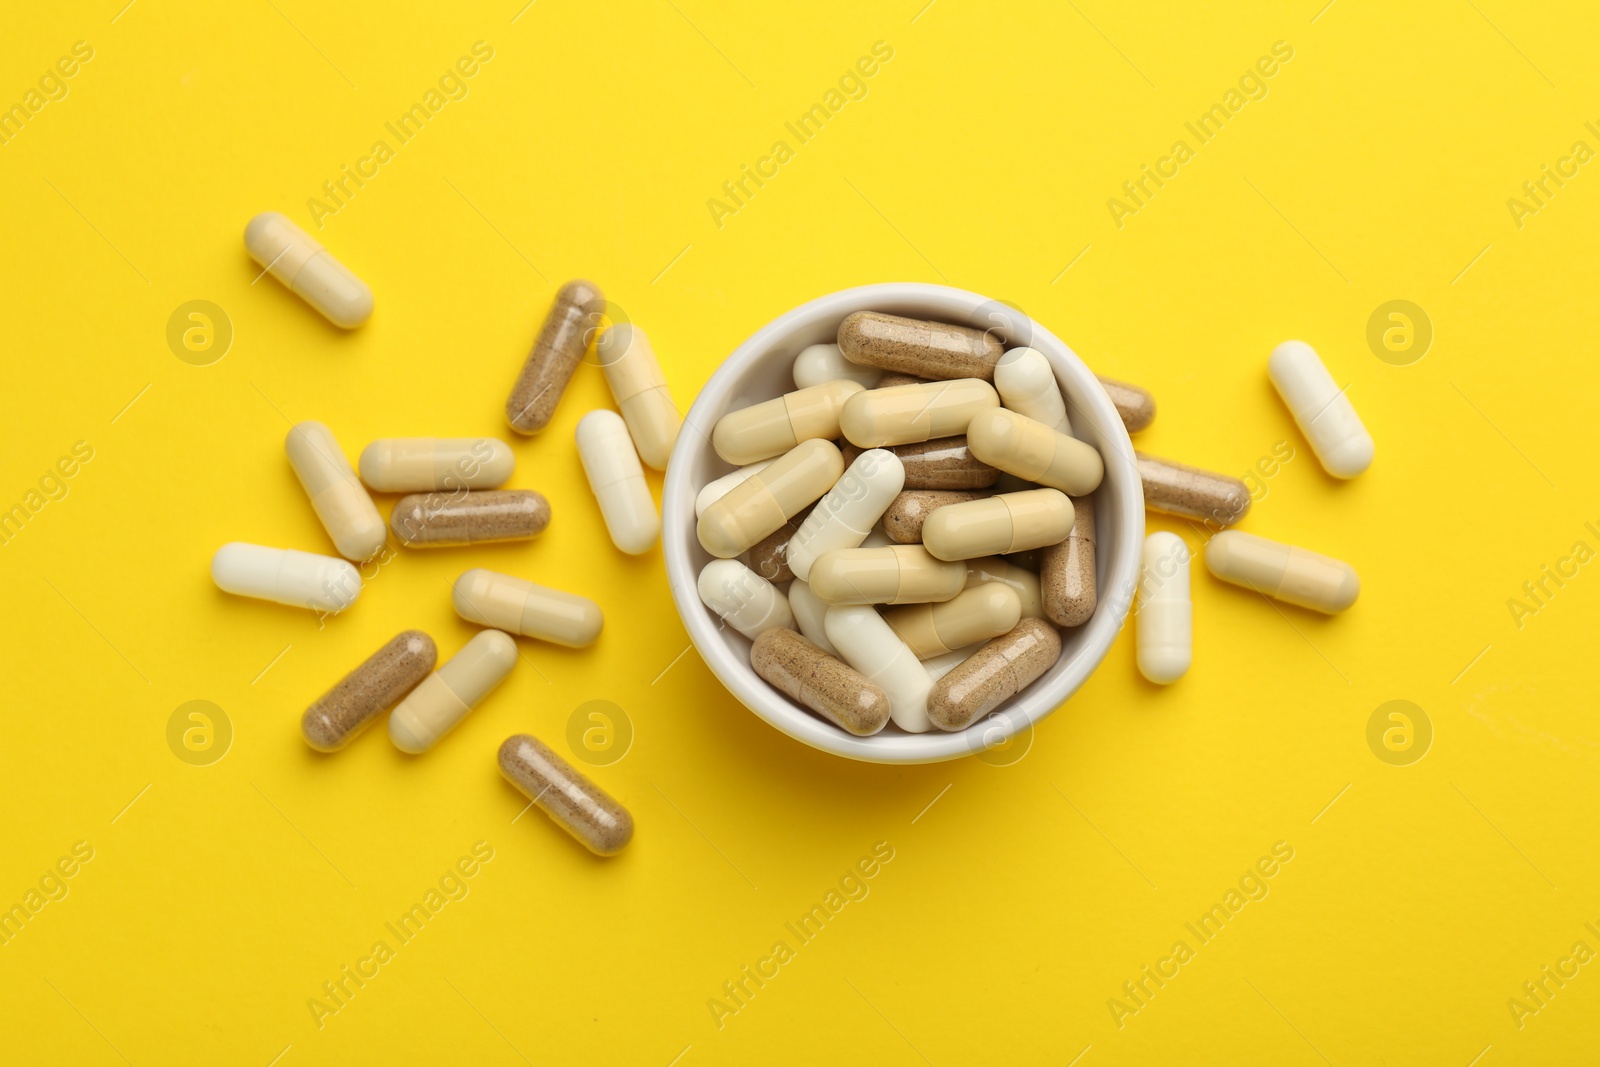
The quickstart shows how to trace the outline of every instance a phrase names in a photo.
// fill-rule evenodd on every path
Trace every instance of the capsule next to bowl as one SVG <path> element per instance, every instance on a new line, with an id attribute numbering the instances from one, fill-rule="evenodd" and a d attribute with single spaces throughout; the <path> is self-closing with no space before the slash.
<path id="1" fill-rule="evenodd" d="M 453 585 L 452 598 L 457 615 L 469 622 L 574 648 L 586 647 L 596 640 L 603 626 L 603 615 L 598 605 L 589 599 L 481 568 L 474 568 L 463 573 Z"/>
<path id="2" fill-rule="evenodd" d="M 1238 522 L 1249 510 L 1251 503 L 1249 488 L 1240 480 L 1135 451 L 1135 458 L 1142 485 L 1145 504 L 1148 509 L 1197 520 L 1213 528 L 1223 528 Z"/>
<path id="3" fill-rule="evenodd" d="M 597 358 L 641 460 L 654 469 L 664 470 L 682 425 L 682 417 L 672 399 L 662 368 L 644 331 L 633 324 L 623 323 L 609 327 L 600 337 L 596 347 Z"/>
<path id="4" fill-rule="evenodd" d="M 1097 378 L 1124 424 L 1126 431 L 1131 434 L 1147 427 L 1153 420 L 1156 410 L 1155 401 L 1151 393 L 1140 387 L 1105 377 Z"/>
<path id="5" fill-rule="evenodd" d="M 1335 614 L 1349 608 L 1359 596 L 1360 586 L 1358 575 L 1348 563 L 1301 548 L 1273 541 L 1237 530 L 1225 530 L 1213 537 L 1204 550 L 1207 567 L 1218 578 L 1292 604 L 1328 614 Z"/>

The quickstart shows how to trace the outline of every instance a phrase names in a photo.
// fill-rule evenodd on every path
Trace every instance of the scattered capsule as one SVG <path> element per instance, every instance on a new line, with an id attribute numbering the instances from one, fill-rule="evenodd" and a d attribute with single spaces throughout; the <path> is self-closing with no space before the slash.
<path id="1" fill-rule="evenodd" d="M 695 504 L 695 513 L 697 520 L 710 505 L 723 496 L 735 486 L 767 467 L 771 461 L 764 461 L 741 467 L 706 484 L 697 494 Z"/>
<path id="2" fill-rule="evenodd" d="M 493 438 L 396 438 L 375 440 L 362 451 L 358 464 L 361 480 L 374 491 L 412 493 L 439 490 L 473 490 L 498 488 L 510 478 L 514 469 L 514 456 L 509 445 Z"/>
<path id="3" fill-rule="evenodd" d="M 918 604 L 895 608 L 884 613 L 884 619 L 920 660 L 929 660 L 1006 633 L 1018 625 L 1021 618 L 1021 603 L 1016 591 L 1002 583 L 981 583 L 963 591 L 951 600 L 936 604 Z"/>
<path id="4" fill-rule="evenodd" d="M 839 437 L 841 411 L 850 397 L 863 391 L 855 381 L 841 379 L 783 395 L 768 401 L 728 413 L 718 420 L 712 431 L 712 447 L 728 463 L 749 464 L 781 455 L 805 440 L 820 438 L 832 439 Z"/>
<path id="5" fill-rule="evenodd" d="M 389 731 L 392 742 L 403 752 L 417 754 L 427 751 L 463 719 L 509 674 L 517 659 L 515 641 L 505 633 L 491 629 L 480 632 L 465 644 L 454 656 L 418 685 L 392 712 L 389 719 Z"/>
<path id="6" fill-rule="evenodd" d="M 587 350 L 592 330 L 598 323 L 607 305 L 600 288 L 584 279 L 567 282 L 557 293 L 538 335 L 507 400 L 506 415 L 509 425 L 520 434 L 536 434 L 548 425 L 571 377 Z"/>
<path id="7" fill-rule="evenodd" d="M 867 389 L 873 388 L 878 383 L 882 373 L 879 369 L 854 363 L 845 358 L 837 344 L 824 343 L 808 346 L 797 355 L 793 365 L 793 375 L 796 388 L 805 389 L 841 379 L 849 379 Z"/>
<path id="8" fill-rule="evenodd" d="M 1291 339 L 1276 347 L 1267 362 L 1270 378 L 1323 467 L 1332 476 L 1343 479 L 1353 478 L 1369 468 L 1374 456 L 1374 443 L 1346 393 L 1340 389 L 1316 351 L 1307 343 Z"/>
<path id="9" fill-rule="evenodd" d="M 860 311 L 847 316 L 840 325 L 837 339 L 844 356 L 853 362 L 928 379 L 979 378 L 992 380 L 994 367 L 1004 350 L 1003 342 L 990 332 L 956 325 L 907 318 L 869 311 Z"/>
<path id="10" fill-rule="evenodd" d="M 840 650 L 841 658 L 884 691 L 889 700 L 891 721 L 902 730 L 914 733 L 927 732 L 931 727 L 927 714 L 927 698 L 932 682 L 919 660 L 889 626 L 874 607 L 862 605 L 830 606 L 825 617 L 825 629 L 832 644 Z"/>
<path id="11" fill-rule="evenodd" d="M 1071 428 L 1062 391 L 1046 356 L 1033 348 L 1017 348 L 1006 352 L 997 363 L 994 372 L 994 385 L 1005 407 L 1043 424 L 1060 433 L 1071 435 Z"/>
<path id="12" fill-rule="evenodd" d="M 631 815 L 624 807 L 536 738 L 526 733 L 510 736 L 499 748 L 498 761 L 501 774 L 555 823 L 595 854 L 607 857 L 616 855 L 632 840 L 634 825 Z"/>
<path id="13" fill-rule="evenodd" d="M 1028 481 L 1060 490 L 1074 496 L 1087 495 L 1097 488 L 1103 476 L 1103 462 L 1095 447 L 1007 409 L 996 409 L 979 413 L 967 429 L 968 442 L 974 456 L 986 463 Z"/>
<path id="14" fill-rule="evenodd" d="M 598 605 L 589 599 L 481 568 L 473 568 L 459 576 L 452 588 L 453 605 L 458 615 L 468 622 L 573 648 L 587 647 L 596 640 L 603 626 L 603 614 Z"/>
<path id="15" fill-rule="evenodd" d="M 576 430 L 577 447 L 588 482 L 601 510 L 611 540 L 620 551 L 632 555 L 646 553 L 655 543 L 660 531 L 660 520 L 637 454 L 623 419 L 608 409 L 597 409 L 582 416 Z"/>
<path id="16" fill-rule="evenodd" d="M 750 548 L 744 555 L 747 565 L 764 579 L 774 583 L 781 583 L 793 580 L 794 575 L 788 560 L 788 550 L 791 542 L 809 512 L 803 512 L 787 521 L 775 531 Z"/>
<path id="17" fill-rule="evenodd" d="M 981 489 L 995 485 L 1001 474 L 997 469 L 975 458 L 968 446 L 966 435 L 954 435 L 916 444 L 897 446 L 890 450 L 901 460 L 905 473 L 904 489 L 954 490 Z M 851 462 L 863 451 L 847 442 L 843 447 L 845 463 Z"/>
<path id="18" fill-rule="evenodd" d="M 932 724 L 948 732 L 964 729 L 1033 683 L 1057 662 L 1061 649 L 1060 637 L 1053 626 L 1041 619 L 1028 618 L 1021 621 L 1013 630 L 990 641 L 935 683 L 928 696 L 927 712 Z"/>
<path id="19" fill-rule="evenodd" d="M 1348 563 L 1301 548 L 1273 541 L 1237 530 L 1228 530 L 1215 535 L 1205 548 L 1205 561 L 1212 574 L 1227 582 L 1255 590 L 1270 597 L 1327 614 L 1342 612 L 1354 603 L 1360 592 L 1359 576 Z"/>
<path id="20" fill-rule="evenodd" d="M 539 492 L 528 490 L 483 490 L 472 492 L 433 492 L 408 495 L 397 502 L 390 518 L 390 525 L 398 540 L 407 547 L 443 547 L 534 538 L 546 528 L 550 519 L 550 506 Z"/>
<path id="21" fill-rule="evenodd" d="M 814 438 L 801 443 L 757 474 L 749 477 L 708 506 L 697 522 L 697 537 L 702 547 L 713 556 L 731 558 L 751 547 L 824 494 L 842 475 L 845 462 L 833 442 Z"/>
<path id="22" fill-rule="evenodd" d="M 882 516 L 883 527 L 892 542 L 904 544 L 922 543 L 922 534 L 927 517 L 938 508 L 983 499 L 978 493 L 962 491 L 909 490 L 899 493 Z"/>
<path id="23" fill-rule="evenodd" d="M 802 635 L 829 655 L 838 656 L 838 651 L 827 637 L 825 627 L 825 617 L 829 605 L 816 596 L 807 582 L 797 579 L 790 583 L 787 594 L 790 607 Z"/>
<path id="24" fill-rule="evenodd" d="M 944 560 L 958 560 L 1023 551 L 1058 544 L 1066 538 L 1072 527 L 1074 512 L 1072 501 L 1057 489 L 1043 488 L 999 495 L 940 508 L 928 517 L 922 530 L 923 544 L 931 555 Z"/>
<path id="25" fill-rule="evenodd" d="M 1076 627 L 1091 618 L 1097 605 L 1094 504 L 1090 496 L 1074 499 L 1074 521 L 1068 537 L 1058 545 L 1043 549 L 1040 556 L 1039 582 L 1045 616 L 1061 627 Z"/>
<path id="26" fill-rule="evenodd" d="M 285 447 L 290 462 L 320 521 L 342 555 L 351 560 L 364 561 L 377 554 L 387 543 L 387 531 L 381 515 L 357 477 L 329 428 L 320 422 L 308 421 L 293 426 L 286 436 Z"/>
<path id="27" fill-rule="evenodd" d="M 903 464 L 893 453 L 880 449 L 874 449 L 863 453 L 853 461 L 839 480 L 816 505 L 788 544 L 786 560 L 793 575 L 807 581 L 812 565 L 819 556 L 830 550 L 860 546 L 891 502 L 900 492 L 904 479 Z"/>
<path id="28" fill-rule="evenodd" d="M 246 247 L 253 260 L 338 327 L 353 329 L 369 320 L 375 305 L 371 289 L 308 234 L 281 213 L 267 212 L 254 217 L 247 226 L 244 237 Z"/>
<path id="29" fill-rule="evenodd" d="M 875 389 L 858 392 L 845 401 L 838 426 L 846 439 L 859 447 L 868 448 L 917 443 L 961 433 L 978 413 L 998 407 L 999 399 L 992 385 L 976 377 Z"/>
<path id="30" fill-rule="evenodd" d="M 1248 487 L 1239 479 L 1187 466 L 1170 460 L 1161 459 L 1135 451 L 1136 466 L 1142 482 L 1145 505 L 1148 509 L 1198 520 L 1214 527 L 1226 527 L 1242 519 L 1252 504 Z"/>
<path id="31" fill-rule="evenodd" d="M 682 425 L 682 417 L 673 401 L 659 361 L 644 331 L 630 323 L 610 326 L 599 338 L 596 348 L 597 357 L 639 455 L 644 463 L 658 470 L 664 471 Z"/>
<path id="32" fill-rule="evenodd" d="M 1175 534 L 1162 531 L 1147 536 L 1142 551 L 1142 571 L 1137 593 L 1136 649 L 1138 667 L 1146 679 L 1158 684 L 1171 684 L 1186 674 L 1192 662 L 1192 610 L 1190 596 L 1189 552 L 1182 539 Z"/>
<path id="33" fill-rule="evenodd" d="M 349 562 L 338 558 L 233 541 L 220 547 L 213 556 L 211 572 L 215 584 L 226 592 L 320 612 L 340 612 L 354 602 L 362 588 L 360 573 Z"/>
<path id="34" fill-rule="evenodd" d="M 856 736 L 870 736 L 882 730 L 890 719 L 890 702 L 886 693 L 859 672 L 791 629 L 776 628 L 766 630 L 757 637 L 751 650 L 751 664 L 757 675 L 795 701 Z"/>
<path id="35" fill-rule="evenodd" d="M 436 645 L 427 634 L 417 630 L 408 630 L 398 634 L 337 683 L 305 711 L 301 725 L 302 733 L 308 745 L 319 751 L 332 752 L 343 748 L 375 720 L 380 713 L 394 704 L 426 678 L 433 671 L 437 656 Z"/>
<path id="36" fill-rule="evenodd" d="M 812 564 L 809 580 L 812 592 L 828 604 L 896 604 L 938 602 L 951 599 L 962 591 L 966 578 L 965 564 L 934 559 L 921 545 L 892 545 L 887 547 L 842 549 L 827 552 Z"/>
<path id="37" fill-rule="evenodd" d="M 1024 618 L 1045 618 L 1042 601 L 1040 575 L 999 557 L 986 557 L 966 561 L 967 573 L 964 587 L 969 589 L 978 584 L 996 582 L 1009 586 L 1018 595 L 1021 605 L 1021 613 Z"/>
<path id="38" fill-rule="evenodd" d="M 1152 394 L 1140 387 L 1104 377 L 1097 378 L 1129 433 L 1137 432 L 1147 427 L 1153 420 L 1157 408 Z"/>
<path id="39" fill-rule="evenodd" d="M 718 559 L 710 562 L 701 570 L 697 582 L 697 589 L 702 602 L 729 626 L 751 639 L 774 627 L 794 628 L 795 621 L 786 598 L 772 584 L 737 560 Z"/>

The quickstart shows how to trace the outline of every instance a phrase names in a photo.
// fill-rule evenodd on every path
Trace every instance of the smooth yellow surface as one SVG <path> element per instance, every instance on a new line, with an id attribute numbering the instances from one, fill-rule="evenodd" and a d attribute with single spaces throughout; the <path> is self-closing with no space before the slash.
<path id="1" fill-rule="evenodd" d="M 0 153 L 7 402 L 0 505 L 19 501 L 80 440 L 94 455 L 0 552 L 8 695 L 0 768 L 0 903 L 13 903 L 80 840 L 94 855 L 0 952 L 0 1060 L 84 1064 L 543 1063 L 987 1063 L 1558 1064 L 1590 1060 L 1600 1029 L 1600 963 L 1590 962 L 1518 1029 L 1506 1002 L 1582 942 L 1600 953 L 1593 646 L 1600 610 L 1600 563 L 1561 560 L 1600 548 L 1593 309 L 1600 175 L 1592 161 L 1519 227 L 1506 201 L 1600 125 L 1594 8 L 1506 3 L 1157 5 L 1142 14 L 1098 0 L 1009 11 L 958 0 L 767 6 L 679 0 L 611 8 L 549 0 L 416 6 L 116 1 L 9 10 L 0 40 L 0 104 L 17 100 L 78 39 L 95 55 Z M 1168 690 L 1141 681 L 1128 632 L 1084 690 L 1038 729 L 1030 751 L 903 769 L 854 764 L 793 743 L 723 696 L 675 621 L 660 558 L 613 552 L 572 446 L 577 419 L 610 400 L 598 366 L 581 366 L 549 430 L 516 441 L 515 487 L 546 493 L 555 519 L 537 542 L 425 553 L 393 549 L 348 615 L 333 619 L 222 595 L 206 575 L 211 552 L 229 539 L 332 552 L 281 451 L 292 421 L 325 420 L 353 460 L 366 441 L 397 435 L 506 436 L 502 405 L 557 285 L 581 275 L 649 331 L 682 409 L 725 354 L 773 315 L 837 287 L 887 280 L 945 281 L 1021 305 L 1105 374 L 1151 388 L 1161 407 L 1140 448 L 1236 476 L 1293 444 L 1241 528 L 1351 561 L 1364 589 L 1349 613 L 1326 620 L 1194 574 L 1195 668 Z M 419 626 L 450 650 L 474 633 L 451 612 L 450 581 L 476 565 L 591 595 L 608 613 L 601 641 L 579 652 L 518 640 L 523 662 L 480 709 L 424 758 L 403 756 L 376 729 L 329 757 L 297 736 L 302 708 L 399 630 Z M 595 860 L 499 779 L 495 748 L 518 731 L 532 731 L 631 809 L 639 832 L 621 857 Z M 1288 337 L 1315 345 L 1377 439 L 1377 461 L 1349 485 L 1324 475 L 1266 379 L 1267 354 Z M 266 209 L 292 216 L 375 290 L 373 320 L 346 334 L 251 264 L 243 225 Z M 1394 298 L 1426 308 L 1436 336 L 1422 361 L 1394 367 L 1368 350 L 1368 316 Z M 219 363 L 193 367 L 168 350 L 168 316 L 196 298 L 225 308 L 235 336 Z M 1393 767 L 1368 749 L 1368 718 L 1396 698 L 1424 709 L 1434 738 L 1421 762 Z M 191 767 L 168 749 L 168 718 L 191 699 L 221 706 L 234 736 L 220 762 Z M 495 55 L 408 144 L 384 130 L 480 39 Z M 1184 130 L 1281 39 L 1295 54 L 1208 145 Z M 1294 855 L 1208 945 L 1185 931 L 1281 840 Z M 880 40 L 894 53 L 808 144 L 786 129 Z M 808 944 L 788 929 L 880 843 L 894 856 Z M 1105 202 L 1183 137 L 1195 156 L 1119 229 Z M 318 230 L 305 203 L 382 138 L 395 156 Z M 1195 957 L 1120 1029 L 1107 1002 L 1182 939 Z M 382 939 L 394 955 L 320 1030 L 307 1002 Z M 706 202 L 781 139 L 793 154 L 719 229 Z M 466 857 L 467 889 L 403 946 L 386 929 Z M 721 1028 L 707 1004 L 783 940 L 793 955 Z M 1577 573 L 1518 625 L 1507 603 L 1548 564 Z M 597 739 L 631 724 L 632 750 L 607 767 L 577 757 L 567 727 Z M 1153 520 L 1201 550 L 1195 527 Z"/>

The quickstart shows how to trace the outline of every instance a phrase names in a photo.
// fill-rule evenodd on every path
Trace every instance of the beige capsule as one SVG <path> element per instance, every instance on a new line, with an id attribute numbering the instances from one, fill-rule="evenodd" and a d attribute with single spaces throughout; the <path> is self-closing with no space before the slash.
<path id="1" fill-rule="evenodd" d="M 474 568 L 463 573 L 453 585 L 452 598 L 457 615 L 469 622 L 574 648 L 586 647 L 596 640 L 603 626 L 603 613 L 596 603 L 584 597 L 540 586 L 532 582 L 480 568 Z"/>
<path id="2" fill-rule="evenodd" d="M 490 438 L 393 438 L 374 441 L 363 450 L 357 462 L 361 480 L 374 491 L 411 493 L 438 490 L 496 489 L 509 479 L 514 469 L 514 454 L 505 442 Z"/>
<path id="3" fill-rule="evenodd" d="M 1000 476 L 999 470 L 975 458 L 970 449 L 966 435 L 956 435 L 914 444 L 901 445 L 890 449 L 901 461 L 904 474 L 903 489 L 956 490 L 993 487 Z M 847 442 L 841 446 L 845 463 L 852 463 L 864 451 Z"/>
<path id="4" fill-rule="evenodd" d="M 1093 446 L 1005 408 L 979 413 L 967 429 L 968 444 L 977 458 L 1017 477 L 1073 495 L 1086 495 L 1098 487 L 1104 472 L 1103 460 Z"/>
<path id="5" fill-rule="evenodd" d="M 768 401 L 728 413 L 718 420 L 712 432 L 712 446 L 724 460 L 737 465 L 747 465 L 788 452 L 801 442 L 816 438 L 837 438 L 840 433 L 841 411 L 851 397 L 864 391 L 858 382 L 840 379 L 825 384 L 788 393 Z"/>
<path id="6" fill-rule="evenodd" d="M 843 354 L 853 362 L 928 379 L 977 378 L 992 380 L 994 367 L 1005 350 L 1003 343 L 991 333 L 963 326 L 908 318 L 869 311 L 850 314 L 840 325 L 837 340 Z"/>
<path id="7" fill-rule="evenodd" d="M 321 422 L 307 421 L 293 426 L 286 436 L 285 447 L 290 462 L 319 519 L 340 553 L 348 559 L 358 561 L 369 559 L 383 549 L 387 541 L 387 529 L 375 505 L 356 475 L 329 428 Z"/>
<path id="8" fill-rule="evenodd" d="M 898 604 L 949 601 L 963 590 L 966 577 L 966 565 L 934 559 L 921 545 L 890 545 L 885 547 L 842 549 L 826 552 L 812 564 L 809 581 L 812 593 L 830 605 Z"/>
<path id="9" fill-rule="evenodd" d="M 338 682 L 304 711 L 301 724 L 303 737 L 312 748 L 326 753 L 342 749 L 371 724 L 381 712 L 393 705 L 425 679 L 435 667 L 437 652 L 435 643 L 425 632 L 409 630 L 398 634 Z"/>
<path id="10" fill-rule="evenodd" d="M 882 524 L 889 539 L 900 544 L 921 544 L 924 525 L 929 515 L 935 510 L 945 506 L 965 503 L 984 498 L 979 493 L 962 491 L 909 490 L 901 492 L 893 501 L 883 515 Z"/>
<path id="11" fill-rule="evenodd" d="M 928 660 L 987 640 L 1009 631 L 1017 625 L 1021 617 L 1021 601 L 1015 590 L 1002 583 L 982 583 L 966 589 L 950 600 L 936 604 L 920 604 L 900 607 L 884 612 L 885 621 L 920 660 Z"/>
<path id="12" fill-rule="evenodd" d="M 710 504 L 697 520 L 697 537 L 702 547 L 715 557 L 731 558 L 750 548 L 820 498 L 843 475 L 844 463 L 838 448 L 829 440 L 813 439 L 802 442 L 756 474 L 749 477 Z"/>
<path id="13" fill-rule="evenodd" d="M 391 515 L 390 526 L 399 541 L 408 547 L 443 547 L 534 538 L 547 527 L 550 519 L 550 507 L 543 495 L 532 490 L 484 490 L 452 493 L 440 492 L 412 494 L 399 499 Z"/>
<path id="14" fill-rule="evenodd" d="M 1137 432 L 1145 428 L 1152 422 L 1155 415 L 1156 405 L 1152 394 L 1140 387 L 1104 377 L 1098 377 L 1100 382 L 1129 433 Z"/>
<path id="15" fill-rule="evenodd" d="M 795 701 L 856 736 L 870 736 L 882 730 L 890 718 L 890 702 L 885 692 L 856 670 L 790 629 L 774 628 L 765 631 L 756 638 L 751 651 L 751 664 L 758 676 Z"/>
<path id="16" fill-rule="evenodd" d="M 1145 505 L 1148 509 L 1198 520 L 1214 528 L 1228 527 L 1242 519 L 1251 506 L 1249 488 L 1239 479 L 1191 467 L 1169 460 L 1157 458 L 1135 451 L 1136 465 L 1142 482 Z"/>
<path id="17" fill-rule="evenodd" d="M 1072 526 L 1074 510 L 1071 500 L 1059 490 L 1045 488 L 1002 494 L 975 501 L 939 508 L 929 516 L 923 528 L 923 545 L 938 559 L 958 560 L 1025 551 L 1057 544 L 1066 538 Z"/>
<path id="18" fill-rule="evenodd" d="M 1077 627 L 1092 617 L 1097 604 L 1095 545 L 1095 515 L 1092 497 L 1074 499 L 1074 521 L 1068 537 L 1058 545 L 1043 549 L 1040 555 L 1040 588 L 1045 616 L 1062 627 Z"/>
<path id="19" fill-rule="evenodd" d="M 506 415 L 509 425 L 520 434 L 536 434 L 547 426 L 565 389 L 587 350 L 592 330 L 598 326 L 606 306 L 604 294 L 594 283 L 581 279 L 567 282 L 557 293 L 506 403 Z"/>
<path id="20" fill-rule="evenodd" d="M 498 751 L 498 764 L 502 775 L 560 827 L 595 854 L 608 857 L 621 852 L 631 840 L 634 830 L 632 815 L 624 807 L 536 738 L 526 733 L 508 737 Z"/>
<path id="21" fill-rule="evenodd" d="M 509 673 L 516 663 L 517 653 L 514 640 L 505 633 L 491 629 L 482 631 L 470 640 L 447 662 L 415 688 L 392 712 L 389 721 L 390 738 L 396 747 L 408 753 L 417 754 L 427 751 L 469 714 Z"/>
<path id="22" fill-rule="evenodd" d="M 247 226 L 244 238 L 247 250 L 252 258 L 279 281 L 338 326 L 345 329 L 355 329 L 370 318 L 375 303 L 371 289 L 313 238 L 281 213 L 267 212 L 254 217 Z"/>
<path id="23" fill-rule="evenodd" d="M 990 383 L 976 378 L 962 378 L 861 391 L 850 396 L 843 406 L 838 425 L 844 437 L 858 447 L 869 448 L 918 443 L 963 432 L 977 414 L 999 406 L 998 394 Z"/>
<path id="24" fill-rule="evenodd" d="M 610 326 L 597 340 L 596 355 L 640 458 L 654 469 L 664 471 L 682 426 L 682 417 L 672 399 L 661 365 L 645 332 L 635 325 L 624 323 Z"/>
<path id="25" fill-rule="evenodd" d="M 1205 547 L 1206 567 L 1218 578 L 1292 604 L 1328 614 L 1344 611 L 1354 603 L 1360 592 L 1359 578 L 1355 570 L 1346 562 L 1301 548 L 1273 541 L 1237 530 L 1219 532 Z"/>
<path id="26" fill-rule="evenodd" d="M 999 583 L 1008 586 L 1018 595 L 1021 606 L 1021 613 L 1024 618 L 1044 618 L 1044 613 L 1041 595 L 1040 575 L 997 556 L 966 560 L 967 571 L 964 587 L 969 589 L 981 583 Z"/>
<path id="27" fill-rule="evenodd" d="M 963 729 L 1030 685 L 1058 661 L 1061 649 L 1060 635 L 1049 623 L 1041 619 L 1022 620 L 1013 630 L 990 641 L 934 684 L 928 698 L 928 716 L 935 726 L 948 732 Z"/>

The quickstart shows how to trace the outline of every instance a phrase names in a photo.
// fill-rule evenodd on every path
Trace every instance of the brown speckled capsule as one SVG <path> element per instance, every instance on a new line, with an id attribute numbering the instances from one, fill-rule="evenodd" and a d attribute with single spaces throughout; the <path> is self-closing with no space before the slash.
<path id="1" fill-rule="evenodd" d="M 1155 416 L 1155 402 L 1151 393 L 1137 386 L 1104 377 L 1098 377 L 1100 382 L 1117 411 L 1129 433 L 1137 432 L 1148 426 Z"/>
<path id="2" fill-rule="evenodd" d="M 1145 504 L 1148 509 L 1193 519 L 1217 529 L 1229 526 L 1240 520 L 1250 509 L 1251 499 L 1248 487 L 1239 479 L 1191 467 L 1169 460 L 1154 457 L 1135 451 L 1136 465 L 1142 482 Z"/>
<path id="3" fill-rule="evenodd" d="M 856 736 L 868 736 L 881 731 L 889 720 L 890 706 L 886 693 L 862 674 L 790 629 L 774 628 L 759 634 L 751 650 L 751 666 L 759 676 L 792 699 Z"/>
<path id="4" fill-rule="evenodd" d="M 620 852 L 632 838 L 634 826 L 630 812 L 536 738 L 525 733 L 508 737 L 499 749 L 498 760 L 501 774 L 556 823 L 593 852 L 602 856 L 611 856 Z"/>
<path id="5" fill-rule="evenodd" d="M 871 387 L 876 389 L 889 388 L 898 386 L 918 384 L 925 384 L 926 380 L 907 374 L 891 373 L 883 376 Z"/>
<path id="6" fill-rule="evenodd" d="M 1004 351 L 1004 344 L 991 333 L 967 327 L 907 318 L 868 311 L 852 313 L 841 323 L 837 338 L 842 354 L 852 362 L 927 379 L 941 380 L 973 377 L 992 381 L 995 365 Z"/>
<path id="7" fill-rule="evenodd" d="M 1097 604 L 1094 505 L 1091 497 L 1071 498 L 1074 506 L 1074 522 L 1067 539 L 1061 544 L 1041 550 L 1040 571 L 1041 593 L 1045 615 L 1052 621 L 1063 627 L 1078 627 L 1091 617 Z"/>
<path id="8" fill-rule="evenodd" d="M 585 280 L 573 280 L 565 284 L 558 292 L 507 401 L 506 416 L 511 428 L 522 434 L 536 434 L 547 426 L 571 377 L 587 349 L 591 331 L 597 328 L 606 305 L 604 296 L 599 287 Z"/>
<path id="9" fill-rule="evenodd" d="M 409 629 L 397 635 L 340 681 L 306 710 L 302 719 L 302 733 L 308 744 L 319 751 L 330 752 L 343 748 L 384 710 L 393 705 L 429 676 L 437 660 L 436 645 L 426 633 Z"/>
<path id="10" fill-rule="evenodd" d="M 391 528 L 400 542 L 409 547 L 444 547 L 486 542 L 531 539 L 543 531 L 550 521 L 550 505 L 540 493 L 529 490 L 487 490 L 450 493 L 440 492 L 407 495 L 397 502 L 390 520 Z"/>
<path id="11" fill-rule="evenodd" d="M 890 449 L 902 462 L 905 474 L 903 490 L 928 489 L 951 490 L 989 488 L 1000 478 L 1000 471 L 972 456 L 964 434 L 913 444 L 897 446 Z M 842 440 L 840 446 L 847 467 L 863 450 Z"/>
<path id="12" fill-rule="evenodd" d="M 1025 618 L 1013 630 L 990 641 L 933 685 L 928 697 L 927 712 L 935 727 L 949 731 L 964 729 L 1036 680 L 1058 660 L 1061 648 L 1060 637 L 1054 627 L 1041 619 Z"/>
<path id="13" fill-rule="evenodd" d="M 776 584 L 792 580 L 794 575 L 788 564 L 786 554 L 789 541 L 812 511 L 808 507 L 747 551 L 747 564 L 751 570 L 769 582 Z"/>
<path id="14" fill-rule="evenodd" d="M 882 518 L 883 528 L 890 540 L 902 544 L 921 543 L 923 526 L 929 514 L 938 507 L 968 502 L 988 494 L 964 491 L 912 490 L 900 493 L 891 503 Z"/>

